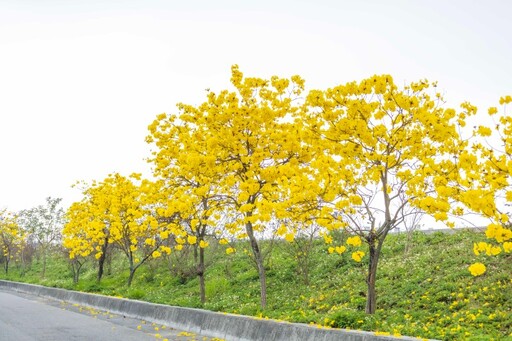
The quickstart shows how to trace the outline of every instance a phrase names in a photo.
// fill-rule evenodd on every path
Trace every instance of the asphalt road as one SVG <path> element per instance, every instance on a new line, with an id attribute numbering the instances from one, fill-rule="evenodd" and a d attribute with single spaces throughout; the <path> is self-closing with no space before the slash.
<path id="1" fill-rule="evenodd" d="M 196 341 L 218 340 L 173 329 L 169 327 L 118 315 L 56 300 L 52 300 L 20 293 L 0 290 L 0 341 L 38 341 L 42 340 L 55 341 L 81 340 L 104 341 L 120 340 L 125 341 L 147 341 L 152 340 L 185 341 L 198 340 Z"/>

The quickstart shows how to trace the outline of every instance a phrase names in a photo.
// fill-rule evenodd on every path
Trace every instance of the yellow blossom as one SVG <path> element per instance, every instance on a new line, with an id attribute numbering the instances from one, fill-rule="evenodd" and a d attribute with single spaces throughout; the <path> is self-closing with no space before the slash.
<path id="1" fill-rule="evenodd" d="M 357 251 L 352 253 L 352 259 L 357 262 L 361 262 L 362 261 L 362 257 L 364 257 L 365 253 L 361 251 Z"/>
<path id="2" fill-rule="evenodd" d="M 347 238 L 347 242 L 346 240 L 347 245 L 350 245 L 356 247 L 360 246 L 362 242 L 359 236 L 355 236 Z"/>
<path id="3" fill-rule="evenodd" d="M 346 247 L 344 246 L 336 246 L 335 249 L 336 252 L 341 255 L 343 253 L 346 251 Z"/>
<path id="4" fill-rule="evenodd" d="M 469 266 L 469 270 L 473 276 L 479 276 L 485 273 L 486 269 L 485 265 L 481 263 L 477 262 Z"/>
<path id="5" fill-rule="evenodd" d="M 287 233 L 285 236 L 285 240 L 288 242 L 293 242 L 295 238 L 295 235 L 292 233 Z"/>

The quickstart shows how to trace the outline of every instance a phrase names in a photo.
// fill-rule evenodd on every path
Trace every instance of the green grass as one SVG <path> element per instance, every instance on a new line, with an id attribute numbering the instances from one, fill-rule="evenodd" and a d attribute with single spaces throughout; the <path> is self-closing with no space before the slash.
<path id="1" fill-rule="evenodd" d="M 322 241 L 317 241 L 311 254 L 310 283 L 306 285 L 297 270 L 297 263 L 287 243 L 277 243 L 267 264 L 268 286 L 268 306 L 264 311 L 259 308 L 259 286 L 258 275 L 243 251 L 244 245 L 239 245 L 237 254 L 226 256 L 221 248 L 208 250 L 207 256 L 212 263 L 206 274 L 207 304 L 200 304 L 197 279 L 172 277 L 168 259 L 155 259 L 151 265 L 143 267 L 137 272 L 131 288 L 126 287 L 128 272 L 121 254 L 113 258 L 111 274 L 106 274 L 101 283 L 96 283 L 96 271 L 93 261 L 86 264 L 78 284 L 74 285 L 66 259 L 59 254 L 52 255 L 48 261 L 46 278 L 40 278 L 41 265 L 36 259 L 23 277 L 14 265 L 7 279 L 144 300 L 166 304 L 201 308 L 218 311 L 335 327 L 384 332 L 426 338 L 435 338 L 445 340 L 512 340 L 512 254 L 484 258 L 488 270 L 484 276 L 473 277 L 466 268 L 477 259 L 472 252 L 473 242 L 483 240 L 483 235 L 465 231 L 451 235 L 436 233 L 428 235 L 418 233 L 414 235 L 412 248 L 408 254 L 404 254 L 406 235 L 390 235 L 386 241 L 378 272 L 377 288 L 378 294 L 378 309 L 376 315 L 364 315 L 366 289 L 365 282 L 366 263 L 354 263 L 348 252 L 342 255 L 328 254 Z"/>

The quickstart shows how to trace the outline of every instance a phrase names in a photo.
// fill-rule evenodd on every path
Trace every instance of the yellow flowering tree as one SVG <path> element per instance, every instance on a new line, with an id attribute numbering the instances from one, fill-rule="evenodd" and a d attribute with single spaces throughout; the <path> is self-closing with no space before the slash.
<path id="1" fill-rule="evenodd" d="M 68 251 L 71 262 L 83 263 L 81 260 L 92 254 L 98 262 L 97 282 L 101 281 L 104 273 L 104 267 L 107 257 L 111 252 L 110 225 L 108 220 L 102 220 L 103 215 L 108 214 L 108 210 L 105 207 L 109 205 L 106 196 L 100 194 L 99 185 L 95 180 L 91 185 L 83 184 L 82 192 L 83 198 L 81 201 L 72 203 L 66 213 L 66 223 L 62 231 L 63 237 L 63 245 Z M 74 280 L 78 281 L 80 266 L 76 270 Z"/>
<path id="2" fill-rule="evenodd" d="M 80 275 L 80 271 L 86 260 L 94 251 L 96 247 L 104 247 L 102 252 L 106 255 L 108 243 L 108 238 L 100 241 L 90 239 L 88 236 L 90 234 L 89 225 L 93 219 L 89 211 L 89 206 L 90 202 L 86 199 L 81 201 L 72 203 L 66 212 L 66 224 L 64 225 L 62 233 L 63 237 L 63 247 L 67 250 L 73 274 L 73 279 L 74 283 L 78 283 Z M 99 270 L 97 278 L 99 282 L 103 273 L 103 262 L 98 263 Z"/>
<path id="3" fill-rule="evenodd" d="M 458 193 L 448 184 L 458 179 L 454 160 L 468 144 L 459 137 L 458 127 L 464 125 L 465 117 L 475 112 L 469 104 L 463 104 L 464 110 L 458 113 L 452 109 L 444 109 L 441 105 L 441 95 L 429 91 L 434 87 L 427 81 L 414 82 L 400 89 L 389 75 L 381 75 L 324 90 L 313 90 L 307 95 L 304 117 L 305 130 L 310 132 L 309 144 L 321 151 L 310 165 L 316 170 L 315 177 L 324 191 L 320 196 L 320 207 L 319 222 L 331 229 L 345 228 L 357 239 L 350 239 L 349 245 L 356 246 L 362 241 L 367 247 L 367 254 L 360 250 L 352 252 L 352 258 L 358 262 L 368 259 L 366 312 L 372 314 L 376 309 L 376 291 L 375 287 L 378 264 L 382 246 L 389 231 L 402 224 L 415 207 L 441 221 L 446 221 L 453 208 L 450 200 Z M 339 246 L 339 253 L 345 251 L 344 247 Z"/>
<path id="4" fill-rule="evenodd" d="M 0 258 L 3 262 L 5 274 L 8 275 L 9 266 L 12 259 L 16 257 L 17 253 L 21 251 L 21 247 L 23 247 L 24 235 L 18 224 L 17 225 L 16 217 L 14 214 L 5 210 L 0 210 L 0 250 L 2 253 Z"/>
<path id="5" fill-rule="evenodd" d="M 186 157 L 189 164 L 180 174 L 186 174 L 186 181 L 194 180 L 198 185 L 197 191 L 203 194 L 214 193 L 216 198 L 222 202 L 218 207 L 231 214 L 232 223 L 226 225 L 226 229 L 233 235 L 240 239 L 248 239 L 252 250 L 252 256 L 259 275 L 261 291 L 261 306 L 266 307 L 266 277 L 264 263 L 265 256 L 260 241 L 262 236 L 274 233 L 270 223 L 275 219 L 283 219 L 289 215 L 291 186 L 295 181 L 300 188 L 297 174 L 301 164 L 306 160 L 301 160 L 299 151 L 301 148 L 298 127 L 293 121 L 300 108 L 296 100 L 303 90 L 303 80 L 296 75 L 287 80 L 273 76 L 270 80 L 255 78 L 245 78 L 236 65 L 232 69 L 231 81 L 235 91 L 224 90 L 218 93 L 208 92 L 206 101 L 198 106 L 179 104 L 180 116 L 174 119 L 185 132 L 181 135 L 171 134 L 159 143 L 176 143 L 181 146 L 179 152 L 187 151 Z M 209 217 L 218 209 L 207 209 L 201 212 L 207 212 Z M 179 167 L 185 167 L 184 163 L 180 163 Z M 170 141 L 174 137 L 178 141 Z"/>
<path id="6" fill-rule="evenodd" d="M 460 177 L 461 194 L 459 199 L 470 211 L 478 213 L 490 220 L 485 233 L 490 242 L 483 242 L 475 243 L 473 249 L 475 255 L 495 256 L 503 252 L 508 253 L 512 252 L 512 227 L 508 208 L 512 202 L 512 118 L 508 106 L 512 101 L 512 96 L 505 96 L 500 98 L 501 111 L 496 107 L 489 108 L 488 113 L 495 125 L 492 129 L 484 125 L 474 126 L 474 137 L 480 137 L 472 146 L 475 154 L 465 157 L 470 159 L 461 165 L 462 171 Z M 483 263 L 479 262 L 468 267 L 471 274 L 475 276 L 481 275 L 487 270 Z"/>
<path id="7" fill-rule="evenodd" d="M 115 173 L 110 175 L 101 182 L 93 184 L 85 190 L 83 202 L 71 206 L 68 215 L 68 222 L 64 230 L 64 245 L 70 249 L 70 257 L 74 257 L 78 254 L 84 255 L 93 252 L 98 260 L 104 258 L 106 247 L 112 243 L 126 255 L 129 265 L 128 287 L 131 285 L 135 272 L 148 259 L 161 257 L 162 252 L 171 253 L 171 249 L 163 244 L 168 232 L 162 230 L 161 225 L 158 221 L 153 204 L 148 198 L 153 198 L 154 185 L 146 180 L 140 183 L 140 176 L 135 174 L 128 178 Z"/>
<path id="8" fill-rule="evenodd" d="M 199 280 L 200 298 L 202 303 L 206 303 L 205 276 L 206 267 L 205 258 L 205 250 L 209 245 L 209 239 L 215 235 L 219 226 L 217 222 L 223 209 L 223 201 L 218 192 L 218 185 L 223 174 L 209 145 L 209 133 L 203 127 L 191 121 L 184 110 L 179 116 L 162 114 L 157 116 L 156 120 L 149 126 L 150 135 L 146 138 L 147 142 L 153 144 L 156 148 L 150 161 L 153 165 L 154 176 L 158 179 L 159 190 L 157 214 L 164 221 L 171 217 L 177 217 L 179 221 L 173 233 L 176 243 L 175 247 L 179 252 L 186 246 L 192 247 L 194 251 L 194 271 Z"/>

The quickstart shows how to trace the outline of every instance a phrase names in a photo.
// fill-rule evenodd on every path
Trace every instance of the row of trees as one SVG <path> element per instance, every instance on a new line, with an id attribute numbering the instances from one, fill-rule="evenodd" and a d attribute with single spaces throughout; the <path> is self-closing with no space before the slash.
<path id="1" fill-rule="evenodd" d="M 195 271 L 200 281 L 201 299 L 205 300 L 205 250 L 213 240 L 226 245 L 226 253 L 236 252 L 233 240 L 247 240 L 251 250 L 250 258 L 259 274 L 261 307 L 267 306 L 265 258 L 269 251 L 261 241 L 282 238 L 290 242 L 304 240 L 304 236 L 323 235 L 330 252 L 342 253 L 350 249 L 354 260 L 368 262 L 366 313 L 374 313 L 376 308 L 376 277 L 382 246 L 390 231 L 409 222 L 419 214 L 429 215 L 453 227 L 456 218 L 474 212 L 489 219 L 490 224 L 486 232 L 490 242 L 475 244 L 475 253 L 495 254 L 512 250 L 512 232 L 509 227 L 506 203 L 512 201 L 512 193 L 510 189 L 512 121 L 506 114 L 506 104 L 512 102 L 511 96 L 501 98 L 502 111 L 492 107 L 488 112 L 497 124 L 492 129 L 484 126 L 466 127 L 467 119 L 477 115 L 476 107 L 464 102 L 459 110 L 446 107 L 435 85 L 425 80 L 398 87 L 389 75 L 376 76 L 327 89 L 305 91 L 302 77 L 260 79 L 244 76 L 237 66 L 232 66 L 232 91 L 208 92 L 206 100 L 198 106 L 179 104 L 177 114 L 160 114 L 150 126 L 147 141 L 152 147 L 153 181 L 146 180 L 135 174 L 128 177 L 113 173 L 100 182 L 94 182 L 83 188 L 83 200 L 75 203 L 68 210 L 63 242 L 76 266 L 76 281 L 83 258 L 93 256 L 98 260 L 98 280 L 102 277 L 104 261 L 113 245 L 124 252 L 130 268 L 129 285 L 137 268 L 150 259 L 180 251 L 187 245 L 194 249 Z M 351 236 L 343 245 L 334 244 L 329 231 L 347 230 Z M 486 267 L 480 262 L 470 269 L 473 274 L 482 274 Z"/>
<path id="2" fill-rule="evenodd" d="M 5 273 L 7 274 L 12 260 L 17 260 L 19 265 L 24 268 L 29 265 L 31 260 L 34 255 L 40 258 L 42 262 L 42 276 L 45 277 L 46 267 L 46 263 L 49 252 L 60 245 L 62 228 L 64 223 L 64 211 L 60 204 L 62 199 L 47 197 L 44 205 L 39 205 L 30 209 L 26 209 L 14 214 L 4 209 L 0 211 L 0 247 L 2 251 L 0 260 L 3 265 Z"/>

